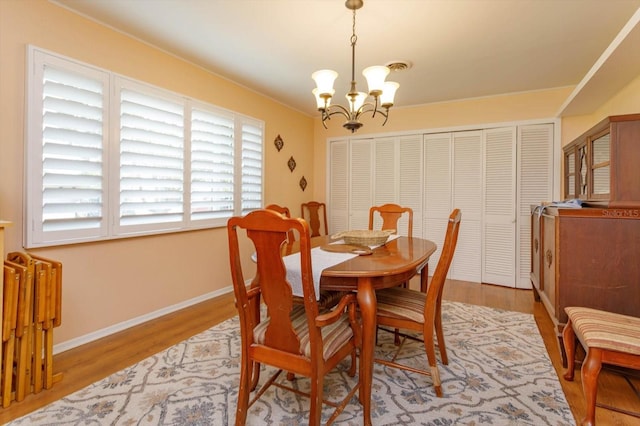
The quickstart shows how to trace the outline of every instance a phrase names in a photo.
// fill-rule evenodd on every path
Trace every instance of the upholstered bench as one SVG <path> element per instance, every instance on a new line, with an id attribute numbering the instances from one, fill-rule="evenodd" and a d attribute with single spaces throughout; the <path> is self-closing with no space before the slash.
<path id="1" fill-rule="evenodd" d="M 584 307 L 565 307 L 569 319 L 563 331 L 564 346 L 568 362 L 567 370 L 563 377 L 572 382 L 574 375 L 576 336 L 586 350 L 586 356 L 582 366 L 581 373 L 582 385 L 586 403 L 586 415 L 581 424 L 586 425 L 595 425 L 595 414 L 598 377 L 603 363 L 634 369 L 640 369 L 640 318 L 613 313 Z"/>

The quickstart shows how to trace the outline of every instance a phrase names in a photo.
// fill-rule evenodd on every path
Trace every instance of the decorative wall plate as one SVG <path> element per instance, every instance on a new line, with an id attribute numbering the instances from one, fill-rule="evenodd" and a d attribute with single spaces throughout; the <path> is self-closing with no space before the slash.
<path id="1" fill-rule="evenodd" d="M 301 188 L 303 191 L 305 190 L 307 186 L 307 182 L 304 176 L 303 175 L 299 182 L 299 184 Z"/>
<path id="2" fill-rule="evenodd" d="M 279 153 L 282 148 L 283 148 L 284 142 L 280 135 L 279 135 L 275 138 L 274 143 L 274 144 L 277 149 Z"/>
<path id="3" fill-rule="evenodd" d="M 288 166 L 291 172 L 293 172 L 296 167 L 296 163 L 292 155 L 288 161 Z"/>

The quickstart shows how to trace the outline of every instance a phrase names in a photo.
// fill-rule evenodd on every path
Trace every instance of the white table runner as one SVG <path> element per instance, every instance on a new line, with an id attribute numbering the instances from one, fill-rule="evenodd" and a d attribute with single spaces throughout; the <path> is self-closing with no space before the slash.
<path id="1" fill-rule="evenodd" d="M 316 298 L 319 298 L 320 290 L 320 280 L 323 270 L 337 264 L 358 256 L 357 254 L 349 253 L 342 253 L 330 252 L 323 250 L 319 247 L 311 249 L 312 272 Z M 292 287 L 293 295 L 302 297 L 303 295 L 300 260 L 300 253 L 296 253 L 282 257 L 287 271 L 287 279 Z M 391 235 L 387 241 L 391 241 L 399 237 L 399 235 Z M 330 244 L 336 244 L 345 243 L 342 239 Z M 370 246 L 371 250 L 381 245 Z"/>

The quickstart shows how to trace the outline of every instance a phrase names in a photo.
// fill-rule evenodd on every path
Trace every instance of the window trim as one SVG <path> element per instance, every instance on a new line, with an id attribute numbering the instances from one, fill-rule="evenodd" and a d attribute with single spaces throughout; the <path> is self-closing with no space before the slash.
<path id="1" fill-rule="evenodd" d="M 242 173 L 243 127 L 249 125 L 259 129 L 261 163 L 260 178 L 260 206 L 264 198 L 264 139 L 265 125 L 264 121 L 228 110 L 204 101 L 192 98 L 137 80 L 30 45 L 26 47 L 28 62 L 26 85 L 27 95 L 25 129 L 24 205 L 25 210 L 24 241 L 25 248 L 43 247 L 118 239 L 146 235 L 153 235 L 219 227 L 225 226 L 230 216 L 243 214 Z M 98 228 L 74 230 L 43 231 L 43 70 L 45 65 L 70 72 L 76 72 L 82 75 L 98 76 L 103 88 L 102 119 L 102 217 Z M 120 215 L 120 131 L 120 87 L 134 88 L 142 93 L 180 103 L 183 111 L 183 152 L 182 219 L 178 221 L 139 225 L 121 225 L 119 221 Z M 191 190 L 191 121 L 194 108 L 233 120 L 233 212 L 227 214 L 223 211 L 220 217 L 192 219 Z"/>

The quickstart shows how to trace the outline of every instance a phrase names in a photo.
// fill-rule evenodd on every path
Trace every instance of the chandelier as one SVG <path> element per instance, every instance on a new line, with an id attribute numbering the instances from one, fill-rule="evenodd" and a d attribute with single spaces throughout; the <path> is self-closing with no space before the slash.
<path id="1" fill-rule="evenodd" d="M 326 121 L 335 114 L 339 114 L 345 117 L 347 121 L 342 125 L 353 133 L 363 125 L 360 121 L 360 116 L 370 111 L 373 119 L 377 113 L 384 117 L 383 126 L 388 121 L 389 109 L 393 105 L 395 93 L 399 86 L 398 82 L 384 81 L 390 70 L 388 66 L 372 66 L 363 70 L 363 75 L 367 81 L 369 93 L 360 92 L 356 91 L 355 70 L 355 50 L 357 39 L 355 31 L 356 11 L 363 6 L 363 0 L 345 0 L 345 6 L 353 12 L 351 43 L 352 69 L 350 90 L 346 95 L 348 107 L 337 104 L 331 104 L 332 97 L 335 92 L 333 85 L 338 73 L 332 70 L 325 69 L 314 72 L 311 77 L 315 82 L 317 87 L 312 91 L 316 99 L 317 108 L 321 113 L 323 127 L 327 128 Z M 372 97 L 373 101 L 366 102 L 368 95 Z"/>

